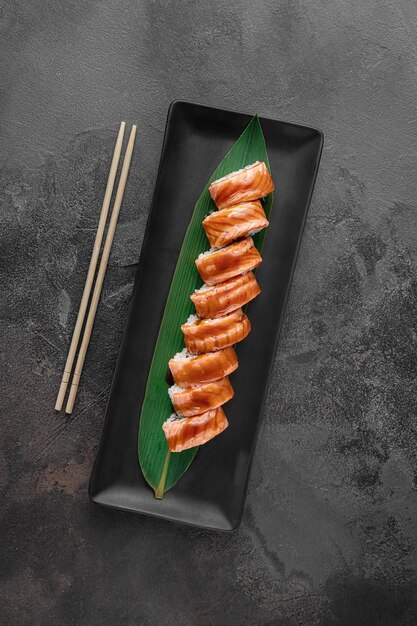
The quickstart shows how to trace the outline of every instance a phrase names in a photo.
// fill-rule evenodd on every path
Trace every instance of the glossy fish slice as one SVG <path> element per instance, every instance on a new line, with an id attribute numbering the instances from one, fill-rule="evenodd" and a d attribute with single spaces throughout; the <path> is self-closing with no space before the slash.
<path id="1" fill-rule="evenodd" d="M 247 237 L 220 250 L 205 252 L 197 258 L 195 262 L 201 277 L 206 284 L 210 286 L 223 282 L 233 277 L 249 271 L 260 265 L 262 259 L 258 251 L 255 246 L 251 237 Z"/>
<path id="2" fill-rule="evenodd" d="M 179 416 L 188 417 L 198 415 L 221 406 L 233 397 L 234 393 L 233 389 L 228 378 L 225 377 L 214 382 L 208 383 L 198 386 L 192 386 L 184 388 L 175 385 L 169 388 L 168 392 L 175 411 Z"/>
<path id="3" fill-rule="evenodd" d="M 174 415 L 162 425 L 169 448 L 171 452 L 180 452 L 184 450 L 204 444 L 225 430 L 229 424 L 222 408 L 219 407 L 197 416 L 185 418 L 178 418 Z"/>
<path id="4" fill-rule="evenodd" d="M 213 182 L 209 187 L 210 194 L 218 209 L 222 209 L 242 202 L 246 202 L 259 199 L 271 193 L 274 189 L 274 184 L 268 169 L 264 162 L 256 162 L 242 169 L 227 175 Z"/>
<path id="5" fill-rule="evenodd" d="M 205 285 L 200 289 L 195 291 L 190 297 L 195 306 L 197 315 L 201 318 L 214 318 L 226 315 L 240 308 L 260 294 L 261 290 L 257 281 L 253 273 L 249 272 L 214 286 L 209 287 Z"/>
<path id="6" fill-rule="evenodd" d="M 238 368 L 238 360 L 235 352 L 231 346 L 220 351 L 203 354 L 196 356 L 191 354 L 184 350 L 169 361 L 169 367 L 176 385 L 183 387 L 202 384 L 218 380 L 230 374 Z"/>
<path id="7" fill-rule="evenodd" d="M 251 329 L 251 325 L 249 319 L 240 309 L 226 316 L 212 319 L 196 320 L 188 322 L 180 327 L 184 334 L 184 338 L 187 349 L 190 353 L 199 354 L 221 350 L 225 348 L 233 345 L 244 339 L 249 333 Z"/>
<path id="8" fill-rule="evenodd" d="M 266 217 L 264 210 L 260 201 L 253 202 L 245 202 L 219 211 L 215 211 L 205 218 L 202 224 L 208 239 L 212 247 L 220 248 L 226 246 L 235 240 L 253 234 L 266 227 L 269 223 Z"/>

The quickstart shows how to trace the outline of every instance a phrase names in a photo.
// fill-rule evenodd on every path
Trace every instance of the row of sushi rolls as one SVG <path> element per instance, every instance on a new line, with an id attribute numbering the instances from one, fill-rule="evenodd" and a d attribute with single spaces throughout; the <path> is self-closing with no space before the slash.
<path id="1" fill-rule="evenodd" d="M 179 452 L 205 443 L 227 428 L 228 422 L 222 406 L 233 397 L 234 392 L 228 377 L 238 366 L 238 360 L 233 346 L 247 337 L 251 329 L 250 321 L 241 308 L 261 292 L 253 271 L 263 261 L 251 237 L 269 224 L 260 200 L 274 190 L 274 184 L 265 162 L 256 162 L 240 170 L 229 174 L 213 182 L 208 189 L 217 209 L 206 217 L 202 223 L 212 249 L 200 254 L 195 262 L 204 285 L 190 296 L 196 310 L 181 327 L 186 348 L 168 361 L 174 384 L 168 391 L 175 412 L 162 426 L 170 451 Z"/>

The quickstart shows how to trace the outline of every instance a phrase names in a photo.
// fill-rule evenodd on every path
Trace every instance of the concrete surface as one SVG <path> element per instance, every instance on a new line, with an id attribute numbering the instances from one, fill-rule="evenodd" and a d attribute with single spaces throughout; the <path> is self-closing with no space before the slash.
<path id="1" fill-rule="evenodd" d="M 0 114 L 1 194 L 1 475 L 2 493 L 0 547 L 3 624 L 160 625 L 404 625 L 417 623 L 416 577 L 417 489 L 416 363 L 417 245 L 416 192 L 417 5 L 410 0 L 259 2 L 236 0 L 210 2 L 126 1 L 0 0 L 1 109 Z M 233 535 L 211 533 L 94 507 L 88 502 L 86 489 L 127 310 L 156 173 L 168 103 L 178 97 L 313 125 L 325 130 L 326 144 L 279 348 L 241 529 Z M 139 123 L 139 141 L 76 411 L 70 418 L 52 410 L 77 308 L 117 125 L 121 118 Z"/>

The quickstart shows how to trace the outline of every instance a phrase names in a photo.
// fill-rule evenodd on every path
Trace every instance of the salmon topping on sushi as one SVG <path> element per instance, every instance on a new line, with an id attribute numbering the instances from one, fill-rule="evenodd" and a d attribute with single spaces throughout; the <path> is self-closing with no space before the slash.
<path id="1" fill-rule="evenodd" d="M 258 251 L 255 246 L 251 237 L 247 237 L 239 241 L 219 250 L 211 251 L 201 254 L 195 261 L 196 265 L 201 277 L 206 284 L 210 286 L 223 282 L 233 277 L 249 271 L 260 265 L 262 259 Z"/>
<path id="2" fill-rule="evenodd" d="M 162 426 L 170 452 L 180 452 L 184 450 L 204 444 L 225 430 L 229 424 L 222 408 L 219 407 L 197 416 L 185 418 L 179 418 L 175 415 L 171 416 Z"/>
<path id="3" fill-rule="evenodd" d="M 271 193 L 274 189 L 274 184 L 268 169 L 264 162 L 256 162 L 246 167 L 227 175 L 215 181 L 210 185 L 209 190 L 210 194 L 218 209 L 222 209 L 242 202 L 246 202 L 259 199 Z"/>
<path id="4" fill-rule="evenodd" d="M 260 201 L 244 202 L 222 210 L 215 211 L 205 218 L 202 224 L 208 239 L 212 247 L 220 248 L 226 246 L 235 240 L 255 233 L 269 225 L 264 210 Z"/>
<path id="5" fill-rule="evenodd" d="M 197 354 L 222 350 L 237 343 L 245 338 L 249 333 L 251 329 L 251 325 L 249 319 L 241 309 L 227 315 L 219 318 L 199 320 L 200 319 L 191 320 L 180 327 L 184 334 L 184 338 L 187 349 L 190 353 Z"/>
<path id="6" fill-rule="evenodd" d="M 170 452 L 179 452 L 204 444 L 227 428 L 229 424 L 221 406 L 235 395 L 228 376 L 238 368 L 238 359 L 232 346 L 247 337 L 251 330 L 251 323 L 241 308 L 261 292 L 253 271 L 263 261 L 251 237 L 270 224 L 260 200 L 274 190 L 274 184 L 266 164 L 258 161 L 238 171 L 233 172 L 213 182 L 209 187 L 210 194 L 218 210 L 204 218 L 203 226 L 212 249 L 199 255 L 194 264 L 205 284 L 190 296 L 196 310 L 181 327 L 186 347 L 169 360 L 169 367 L 175 383 L 167 390 L 175 412 L 162 426 Z"/>
<path id="7" fill-rule="evenodd" d="M 238 360 L 235 352 L 231 346 L 216 352 L 212 352 L 196 356 L 191 354 L 185 349 L 181 352 L 175 355 L 169 362 L 169 367 L 176 385 L 182 387 L 186 387 L 194 385 L 199 385 L 218 380 L 230 374 L 238 368 Z"/>
<path id="8" fill-rule="evenodd" d="M 222 405 L 228 401 L 233 397 L 234 393 L 233 389 L 228 378 L 225 377 L 219 380 L 198 386 L 192 386 L 184 388 L 175 385 L 170 387 L 168 391 L 175 411 L 180 416 L 187 417 L 199 415 L 209 410 L 214 409 Z"/>
<path id="9" fill-rule="evenodd" d="M 253 272 L 247 273 L 230 279 L 217 285 L 209 287 L 206 285 L 193 293 L 190 297 L 195 306 L 197 315 L 201 318 L 215 318 L 226 315 L 240 308 L 260 294 L 261 290 Z"/>

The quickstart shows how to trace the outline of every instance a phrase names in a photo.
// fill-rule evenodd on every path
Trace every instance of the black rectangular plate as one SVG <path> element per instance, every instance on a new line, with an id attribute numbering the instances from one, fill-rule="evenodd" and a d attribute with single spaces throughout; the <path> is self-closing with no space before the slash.
<path id="1" fill-rule="evenodd" d="M 137 456 L 138 421 L 149 369 L 170 284 L 181 246 L 195 203 L 211 174 L 251 119 L 250 115 L 183 102 L 173 102 L 169 110 L 162 153 L 152 206 L 146 229 L 130 310 L 113 381 L 102 434 L 90 484 L 90 497 L 95 503 L 156 516 L 205 528 L 228 531 L 236 529 L 241 519 L 252 457 L 254 453 L 264 400 L 300 242 L 322 151 L 323 134 L 317 129 L 269 119 L 261 119 L 276 189 L 275 199 L 262 253 L 263 263 L 256 274 L 263 293 L 247 307 L 253 331 L 246 340 L 238 345 L 239 368 L 231 377 L 236 396 L 225 408 L 230 425 L 222 435 L 200 448 L 192 465 L 176 485 L 158 501 L 141 474 Z"/>

